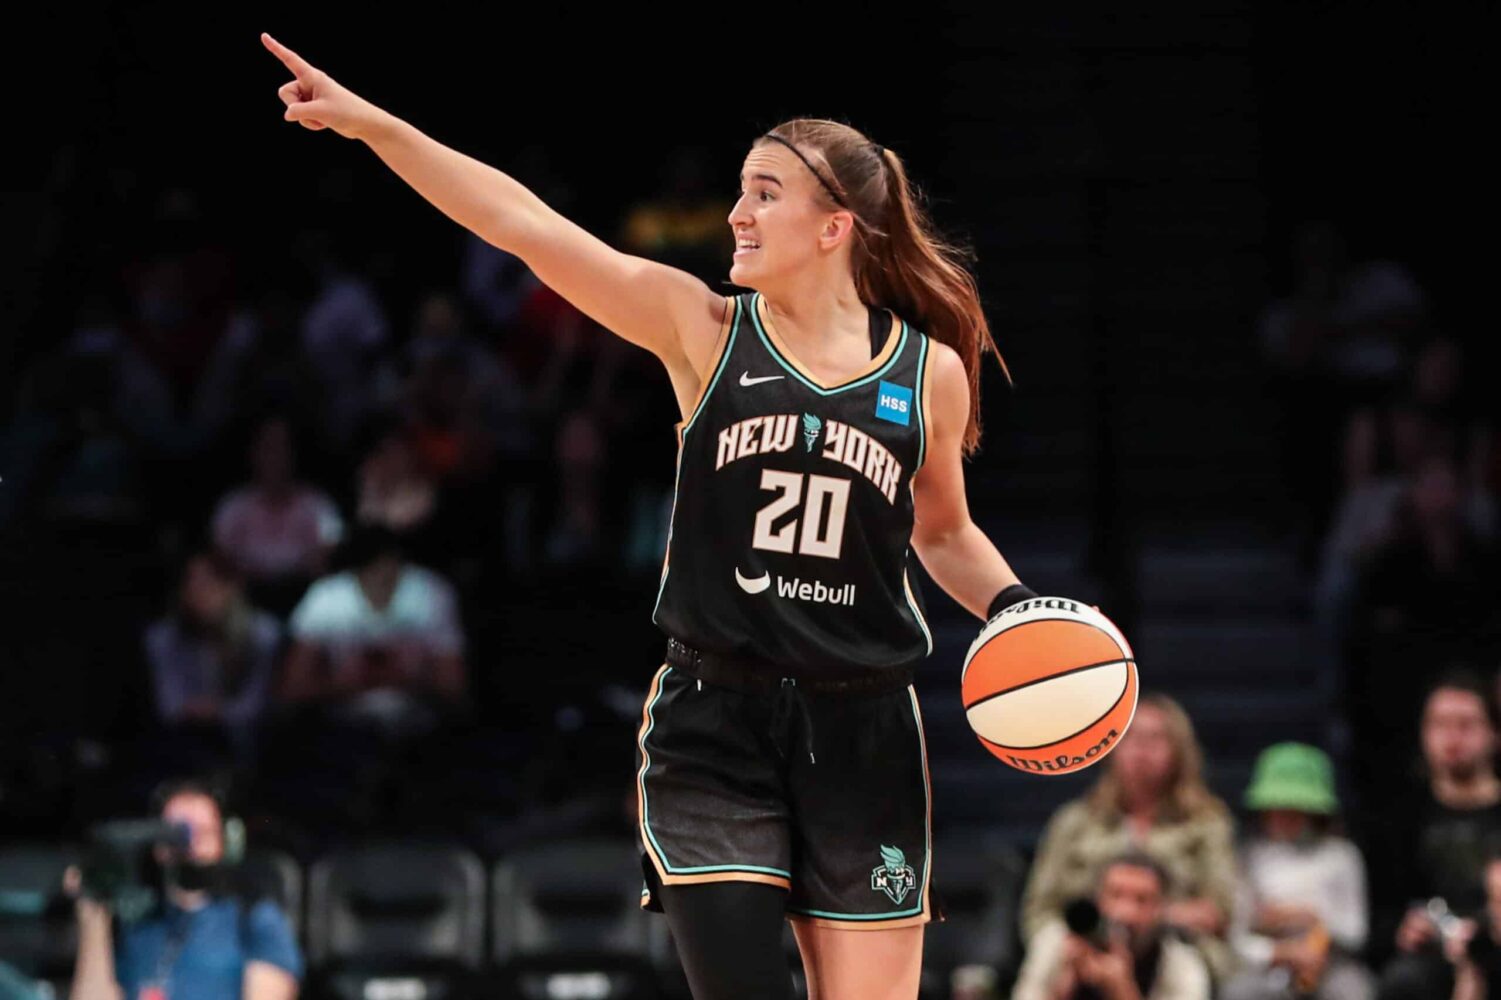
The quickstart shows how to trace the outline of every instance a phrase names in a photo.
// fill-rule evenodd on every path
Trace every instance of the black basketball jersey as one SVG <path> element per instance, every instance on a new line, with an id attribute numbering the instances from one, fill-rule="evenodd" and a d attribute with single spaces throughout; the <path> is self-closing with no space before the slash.
<path id="1" fill-rule="evenodd" d="M 697 403 L 680 425 L 676 490 L 667 549 L 653 620 L 671 636 L 700 649 L 755 657 L 828 675 L 913 666 L 933 649 L 920 595 L 909 574 L 913 503 L 909 484 L 924 460 L 927 337 L 893 316 L 884 345 L 861 374 L 839 385 L 823 385 L 785 349 L 759 292 L 734 297 L 715 363 Z"/>

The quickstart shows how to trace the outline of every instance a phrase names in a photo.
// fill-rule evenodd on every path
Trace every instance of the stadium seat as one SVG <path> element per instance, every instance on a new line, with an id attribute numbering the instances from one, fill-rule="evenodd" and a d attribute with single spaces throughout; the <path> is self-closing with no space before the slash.
<path id="1" fill-rule="evenodd" d="M 946 920 L 930 924 L 926 935 L 924 959 L 924 994 L 949 995 L 948 980 L 954 969 L 966 965 L 985 965 L 996 971 L 1004 987 L 1014 975 L 1020 955 L 1017 927 L 1020 896 L 1028 868 L 1022 855 L 991 828 L 957 828 L 939 836 L 934 847 L 934 883 Z"/>
<path id="2" fill-rule="evenodd" d="M 565 996 L 603 1000 L 656 996 L 656 980 L 651 961 L 655 941 L 660 949 L 658 918 L 640 909 L 641 887 L 640 851 L 633 841 L 590 839 L 535 847 L 513 854 L 495 867 L 492 880 L 493 934 L 492 957 L 504 982 L 527 1000 Z"/>
<path id="3" fill-rule="evenodd" d="M 300 938 L 302 926 L 303 881 L 301 868 L 293 857 L 283 852 L 265 848 L 251 848 L 239 866 L 238 878 L 243 891 L 254 898 L 265 898 L 274 901 L 283 911 L 291 924 L 294 934 Z"/>
<path id="4" fill-rule="evenodd" d="M 484 954 L 484 867 L 476 856 L 463 846 L 431 842 L 379 842 L 337 851 L 318 860 L 309 868 L 307 928 L 309 968 L 317 988 L 337 1000 L 363 1000 L 373 996 L 455 1000 L 471 996 Z"/>
<path id="5" fill-rule="evenodd" d="M 81 854 L 76 847 L 31 844 L 0 847 L 0 956 L 23 973 L 59 985 L 71 977 L 77 939 L 73 903 L 62 892 L 62 877 L 67 866 L 78 862 Z"/>

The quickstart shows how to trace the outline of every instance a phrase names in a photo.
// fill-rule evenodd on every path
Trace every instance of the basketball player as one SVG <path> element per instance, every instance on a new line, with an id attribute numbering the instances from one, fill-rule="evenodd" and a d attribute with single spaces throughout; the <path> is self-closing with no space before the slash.
<path id="1" fill-rule="evenodd" d="M 402 179 L 453 220 L 525 261 L 538 277 L 594 320 L 662 360 L 681 408 L 676 498 L 653 620 L 670 636 L 666 661 L 651 681 L 637 750 L 645 906 L 664 911 L 697 1000 L 764 1000 L 792 995 L 780 944 L 782 919 L 792 919 L 812 995 L 820 1000 L 910 1000 L 917 995 L 924 925 L 932 918 L 929 786 L 921 723 L 910 679 L 933 645 L 908 568 L 914 551 L 940 587 L 981 618 L 1032 595 L 968 515 L 960 459 L 978 445 L 980 356 L 995 349 L 973 282 L 955 251 L 935 238 L 897 156 L 841 123 L 793 120 L 756 139 L 742 165 L 740 197 L 728 219 L 738 241 L 728 279 L 751 293 L 726 297 L 685 272 L 616 251 L 559 214 L 508 175 L 449 148 L 351 92 L 265 34 L 262 41 L 296 77 L 280 88 L 286 120 L 363 141 Z"/>

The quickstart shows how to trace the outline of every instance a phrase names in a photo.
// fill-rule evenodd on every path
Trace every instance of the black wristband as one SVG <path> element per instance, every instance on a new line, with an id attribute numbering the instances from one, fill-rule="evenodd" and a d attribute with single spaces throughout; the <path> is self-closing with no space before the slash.
<path id="1" fill-rule="evenodd" d="M 987 620 L 991 619 L 1004 609 L 1022 601 L 1039 597 L 1034 591 L 1022 584 L 1018 583 L 1005 588 L 995 596 L 989 606 L 987 614 Z"/>

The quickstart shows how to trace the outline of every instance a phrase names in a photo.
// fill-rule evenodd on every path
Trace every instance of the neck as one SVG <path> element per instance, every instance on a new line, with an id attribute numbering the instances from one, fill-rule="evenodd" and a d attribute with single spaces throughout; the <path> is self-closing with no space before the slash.
<path id="1" fill-rule="evenodd" d="M 1135 788 L 1126 787 L 1122 789 L 1122 809 L 1129 817 L 1150 819 L 1154 817 L 1160 809 L 1161 797 L 1156 789 L 1147 787 Z"/>
<path id="2" fill-rule="evenodd" d="M 1468 772 L 1440 772 L 1435 775 L 1432 785 L 1433 794 L 1441 804 L 1455 808 L 1479 808 L 1501 801 L 1501 782 L 1492 770 L 1477 768 Z"/>
<path id="3" fill-rule="evenodd" d="M 764 295 L 778 332 L 794 347 L 814 345 L 827 340 L 836 331 L 865 339 L 868 335 L 868 312 L 848 272 L 847 263 L 841 258 L 838 264 L 843 269 L 841 277 L 834 279 L 821 269 L 813 268 L 797 275 L 771 295 Z"/>
<path id="4" fill-rule="evenodd" d="M 209 903 L 209 894 L 205 891 L 188 891 L 176 886 L 168 886 L 167 891 L 168 898 L 173 905 L 180 909 L 188 911 L 196 910 Z"/>

